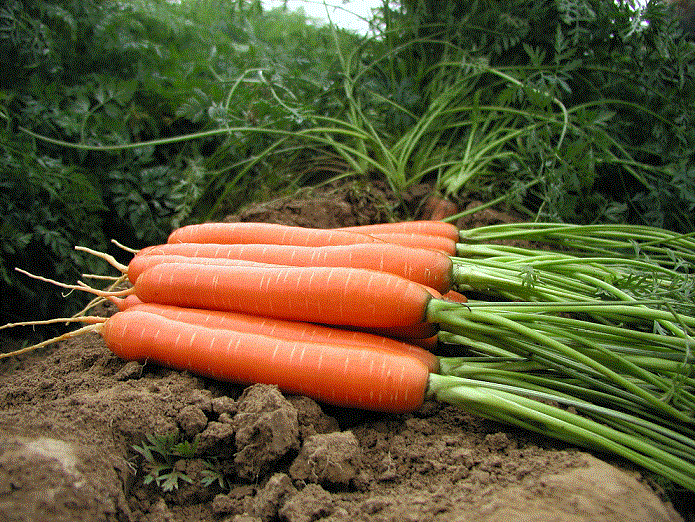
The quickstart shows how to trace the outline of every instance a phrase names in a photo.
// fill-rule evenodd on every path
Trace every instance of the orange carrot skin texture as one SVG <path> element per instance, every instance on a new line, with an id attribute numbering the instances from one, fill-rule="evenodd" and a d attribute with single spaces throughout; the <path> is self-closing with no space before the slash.
<path id="1" fill-rule="evenodd" d="M 184 226 L 172 232 L 166 242 L 171 243 L 208 243 L 229 244 L 244 243 L 310 246 L 345 245 L 380 241 L 370 235 L 332 229 L 320 229 L 255 222 L 238 222 L 236 223 L 207 223 Z"/>
<path id="2" fill-rule="evenodd" d="M 437 324 L 428 322 L 422 322 L 417 324 L 397 327 L 375 327 L 362 330 L 367 331 L 376 335 L 385 336 L 405 341 L 413 339 L 422 339 L 430 337 L 437 334 L 439 328 Z"/>
<path id="3" fill-rule="evenodd" d="M 314 342 L 366 347 L 372 349 L 408 354 L 422 361 L 428 368 L 428 372 L 437 372 L 439 368 L 438 357 L 419 346 L 364 332 L 348 330 L 315 324 L 277 319 L 241 313 L 216 311 L 187 308 L 149 303 L 134 303 L 130 306 L 126 305 L 123 309 L 136 310 L 160 315 L 184 323 L 189 323 L 212 328 L 222 328 L 247 333 L 253 333 L 290 340 L 306 342 Z"/>
<path id="4" fill-rule="evenodd" d="M 388 242 L 411 247 L 429 249 L 439 251 L 451 256 L 456 255 L 456 242 L 447 237 L 426 235 L 422 234 L 393 232 L 391 233 L 382 233 L 378 232 L 370 234 L 376 238 Z"/>
<path id="5" fill-rule="evenodd" d="M 449 290 L 442 295 L 442 299 L 453 302 L 465 303 L 468 302 L 467 297 L 463 294 L 454 290 Z"/>
<path id="6" fill-rule="evenodd" d="M 124 311 L 134 306 L 142 304 L 142 302 L 136 295 L 132 294 L 122 298 L 111 296 L 108 299 L 109 301 L 116 305 L 119 311 Z"/>
<path id="7" fill-rule="evenodd" d="M 386 223 L 348 227 L 342 227 L 336 230 L 344 230 L 368 234 L 383 233 L 402 233 L 428 235 L 445 237 L 450 239 L 455 242 L 459 240 L 459 230 L 455 225 L 441 221 L 435 220 L 418 220 L 414 221 L 407 221 L 392 223 Z"/>
<path id="8" fill-rule="evenodd" d="M 151 267 L 163 263 L 186 263 L 202 265 L 225 266 L 277 266 L 266 263 L 262 263 L 246 260 L 220 258 L 192 257 L 180 255 L 158 255 L 153 253 L 134 256 L 129 264 L 127 273 L 129 281 L 133 284 L 137 281 L 138 276 Z M 179 245 L 169 245 L 173 247 Z"/>
<path id="9" fill-rule="evenodd" d="M 149 245 L 137 251 L 136 256 L 144 255 L 148 253 L 153 249 L 157 247 L 159 245 Z"/>
<path id="10" fill-rule="evenodd" d="M 285 245 L 245 244 L 224 245 L 216 244 L 182 243 L 161 245 L 151 248 L 144 254 L 137 254 L 131 262 L 128 272 L 130 280 L 134 281 L 142 270 L 133 266 L 144 262 L 138 258 L 148 255 L 176 255 L 192 257 L 211 258 L 236 259 L 292 266 L 336 266 L 360 268 L 377 270 L 395 274 L 431 287 L 442 293 L 449 290 L 453 281 L 453 263 L 450 257 L 441 252 L 380 242 L 338 246 L 308 247 Z"/>
<path id="11" fill-rule="evenodd" d="M 334 405 L 397 413 L 413 411 L 423 403 L 429 372 L 423 363 L 409 356 L 330 344 L 289 341 L 256 334 L 248 334 L 184 323 L 146 312 L 128 310 L 114 315 L 102 325 L 101 334 L 110 350 L 123 359 L 152 361 L 165 366 L 217 379 L 244 384 L 259 383 L 274 384 L 286 392 L 300 394 Z"/>
<path id="12" fill-rule="evenodd" d="M 285 319 L 349 326 L 406 326 L 426 321 L 427 308 L 432 296 L 424 286 L 392 274 L 370 270 L 335 267 L 272 267 L 194 265 L 187 263 L 166 263 L 153 266 L 141 274 L 134 285 L 135 293 L 142 301 L 213 310 L 236 311 Z"/>

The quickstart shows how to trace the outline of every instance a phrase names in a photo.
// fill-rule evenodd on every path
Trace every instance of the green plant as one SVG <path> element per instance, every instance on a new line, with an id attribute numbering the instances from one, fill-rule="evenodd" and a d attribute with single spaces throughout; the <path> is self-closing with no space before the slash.
<path id="1" fill-rule="evenodd" d="M 227 476 L 221 468 L 218 461 L 214 460 L 206 460 L 205 463 L 206 469 L 202 470 L 203 477 L 201 480 L 201 484 L 206 487 L 210 487 L 216 485 L 223 490 L 228 490 L 230 486 Z"/>
<path id="2" fill-rule="evenodd" d="M 628 2 L 603 2 L 591 0 L 474 2 L 435 2 L 416 0 L 402 2 L 400 8 L 384 1 L 378 21 L 381 35 L 348 51 L 339 48 L 343 79 L 334 92 L 345 100 L 342 112 L 315 116 L 316 126 L 297 137 L 340 159 L 353 175 L 380 174 L 397 190 L 423 179 L 435 180 L 440 190 L 454 197 L 475 197 L 493 201 L 506 192 L 514 195 L 506 200 L 536 219 L 572 222 L 624 221 L 689 231 L 693 225 L 692 151 L 695 144 L 693 132 L 693 45 L 684 39 L 675 13 L 658 0 L 649 1 L 645 7 Z"/>
<path id="3" fill-rule="evenodd" d="M 80 275 L 79 266 L 93 273 L 103 273 L 106 266 L 99 259 L 83 260 L 72 248 L 78 243 L 96 248 L 107 248 L 102 230 L 105 207 L 101 194 L 95 186 L 89 172 L 49 156 L 37 155 L 29 146 L 6 129 L 0 129 L 0 212 L 3 218 L 0 228 L 0 314 L 5 320 L 19 318 L 30 309 L 33 317 L 47 317 L 54 313 L 56 304 L 64 300 L 59 292 L 38 286 L 32 281 L 17 275 L 13 268 L 21 266 L 57 279 L 74 279 Z M 75 313 L 85 302 L 78 296 L 65 311 Z"/>
<path id="4" fill-rule="evenodd" d="M 154 483 L 166 492 L 178 489 L 180 481 L 192 483 L 192 479 L 184 473 L 175 468 L 176 461 L 187 458 L 194 458 L 196 444 L 181 439 L 179 432 L 175 431 L 164 435 L 153 435 L 149 434 L 146 436 L 148 443 L 144 442 L 140 445 L 133 445 L 133 449 L 144 458 L 148 472 L 144 479 L 144 484 Z"/>

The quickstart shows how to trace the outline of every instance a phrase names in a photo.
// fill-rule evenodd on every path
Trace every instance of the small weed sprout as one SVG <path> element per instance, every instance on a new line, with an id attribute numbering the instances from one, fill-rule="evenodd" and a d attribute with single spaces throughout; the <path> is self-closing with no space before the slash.
<path id="1" fill-rule="evenodd" d="M 181 441 L 178 431 L 163 435 L 147 435 L 147 441 L 140 446 L 133 444 L 133 449 L 142 455 L 149 470 L 143 481 L 145 485 L 155 482 L 165 493 L 178 489 L 180 481 L 192 483 L 192 479 L 183 472 L 176 469 L 175 462 L 183 458 L 189 459 L 194 457 L 196 449 L 196 442 Z"/>

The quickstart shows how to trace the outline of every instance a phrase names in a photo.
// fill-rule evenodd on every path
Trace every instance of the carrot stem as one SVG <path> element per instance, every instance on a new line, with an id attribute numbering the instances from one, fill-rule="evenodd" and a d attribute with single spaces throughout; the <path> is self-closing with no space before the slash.
<path id="1" fill-rule="evenodd" d="M 655 394 L 634 382 L 615 370 L 616 366 L 615 361 L 619 361 L 621 369 L 629 368 L 635 376 L 644 379 L 647 372 L 637 371 L 636 367 L 617 354 L 613 354 L 613 363 L 608 367 L 586 353 L 572 347 L 562 340 L 543 331 L 534 324 L 541 321 L 537 314 L 525 317 L 526 321 L 522 322 L 519 318 L 509 317 L 502 313 L 496 313 L 469 307 L 468 313 L 461 317 L 464 321 L 459 323 L 456 315 L 448 311 L 440 312 L 440 322 L 443 328 L 450 326 L 455 327 L 460 324 L 462 332 L 470 328 L 471 322 L 484 324 L 501 331 L 509 332 L 509 336 L 527 340 L 529 349 L 533 350 L 535 346 L 547 349 L 550 353 L 562 358 L 576 362 L 595 372 L 621 389 L 626 391 L 638 398 L 651 408 L 684 422 L 692 422 L 692 415 L 681 411 Z M 645 312 L 645 309 L 633 306 L 632 311 L 638 316 Z M 563 311 L 574 308 L 582 308 L 568 305 Z"/>
<path id="2" fill-rule="evenodd" d="M 532 393 L 523 389 L 463 378 L 430 375 L 428 393 L 439 401 L 446 402 L 483 417 L 513 425 L 588 448 L 608 451 L 624 457 L 645 468 L 660 474 L 691 490 L 695 490 L 695 465 L 661 448 L 654 442 L 548 404 L 529 398 Z M 610 413 L 604 409 L 603 414 Z"/>

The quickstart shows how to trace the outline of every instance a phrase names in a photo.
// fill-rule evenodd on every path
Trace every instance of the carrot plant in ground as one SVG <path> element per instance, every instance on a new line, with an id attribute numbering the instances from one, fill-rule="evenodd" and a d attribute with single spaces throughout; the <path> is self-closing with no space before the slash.
<path id="1" fill-rule="evenodd" d="M 675 12 L 657 0 L 642 8 L 633 3 L 574 0 L 537 2 L 510 0 L 488 4 L 452 1 L 444 3 L 416 0 L 403 2 L 398 10 L 384 2 L 378 24 L 382 31 L 379 37 L 341 56 L 345 78 L 340 94 L 346 101 L 344 112 L 317 121 L 316 132 L 305 137 L 341 159 L 352 173 L 376 172 L 386 177 L 396 189 L 425 177 L 437 180 L 442 191 L 456 197 L 477 197 L 487 201 L 511 192 L 510 202 L 536 219 L 573 222 L 622 221 L 690 230 L 695 207 L 692 151 L 695 146 L 693 101 L 694 47 L 683 36 Z"/>

